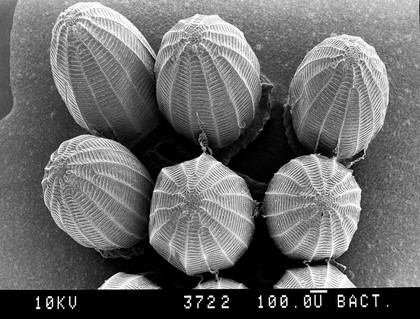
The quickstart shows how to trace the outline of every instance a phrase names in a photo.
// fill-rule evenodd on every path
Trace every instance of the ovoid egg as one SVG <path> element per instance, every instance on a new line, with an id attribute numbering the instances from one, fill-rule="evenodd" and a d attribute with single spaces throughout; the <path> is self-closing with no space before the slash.
<path id="1" fill-rule="evenodd" d="M 360 205 L 361 195 L 361 190 L 350 170 L 345 167 L 334 159 L 312 154 L 307 156 L 302 156 L 292 160 L 280 168 L 269 183 L 264 199 L 264 214 L 269 234 L 283 254 L 291 258 L 306 261 L 325 259 L 336 259 L 346 251 L 357 228 L 361 209 Z"/>
<path id="2" fill-rule="evenodd" d="M 321 153 L 328 156 L 335 156 L 340 160 L 349 159 L 361 152 L 365 152 L 369 144 L 383 126 L 389 99 L 389 87 L 386 68 L 375 49 L 360 37 L 347 35 L 340 35 L 327 38 L 311 50 L 305 57 L 299 66 L 290 84 L 288 105 L 290 109 L 294 131 L 299 142 L 309 151 L 313 153 Z"/>
<path id="3" fill-rule="evenodd" d="M 274 286 L 275 289 L 296 288 L 315 289 L 320 288 L 356 288 L 347 276 L 334 266 L 329 263 L 326 265 L 311 266 L 307 265 L 303 267 L 286 270 L 285 274 L 281 278 Z"/>
<path id="4" fill-rule="evenodd" d="M 187 19 L 181 20 L 170 30 L 164 35 L 157 56 L 155 65 L 157 100 L 160 111 L 176 131 L 196 144 L 199 135 L 203 130 L 207 136 L 210 147 L 219 148 L 226 146 L 236 140 L 253 121 L 261 95 L 260 66 L 257 57 L 239 29 L 216 15 L 201 15 L 197 14 Z"/>
<path id="5" fill-rule="evenodd" d="M 70 7 L 60 14 L 52 30 L 50 57 L 51 68 L 55 84 L 70 113 L 78 124 L 93 134 L 116 140 L 122 143 L 126 146 L 131 147 L 150 133 L 159 123 L 161 117 L 157 106 L 156 97 L 154 71 L 155 53 L 139 30 L 127 19 L 119 13 L 112 9 L 95 2 L 81 2 Z"/>
<path id="6" fill-rule="evenodd" d="M 197 158 L 172 166 L 163 168 L 157 178 L 151 202 L 149 226 L 149 233 L 150 243 L 159 254 L 174 266 L 189 275 L 207 272 L 213 272 L 233 266 L 239 258 L 248 248 L 254 231 L 253 212 L 255 205 L 244 179 L 209 155 L 204 153 Z"/>
<path id="7" fill-rule="evenodd" d="M 126 147 L 115 141 L 90 135 L 81 135 L 63 142 L 51 155 L 42 180 L 42 186 L 45 204 L 50 211 L 55 223 L 76 241 L 83 246 L 93 248 L 101 252 L 132 247 L 147 236 L 148 218 L 151 197 L 154 185 L 153 181 L 146 169 L 139 161 Z"/>
<path id="8" fill-rule="evenodd" d="M 148 279 L 142 275 L 133 274 L 129 274 L 122 272 L 120 272 L 115 274 L 105 281 L 97 290 L 128 290 L 147 289 L 145 290 L 154 289 L 161 289 L 161 288 Z"/>
<path id="9" fill-rule="evenodd" d="M 218 278 L 209 280 L 201 283 L 197 285 L 194 289 L 247 289 L 247 287 L 241 283 L 238 282 L 234 280 L 220 277 Z"/>

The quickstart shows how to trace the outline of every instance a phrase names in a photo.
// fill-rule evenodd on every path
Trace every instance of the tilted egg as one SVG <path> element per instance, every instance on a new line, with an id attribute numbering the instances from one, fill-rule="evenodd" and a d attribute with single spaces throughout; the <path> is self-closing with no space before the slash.
<path id="1" fill-rule="evenodd" d="M 104 252 L 133 247 L 147 236 L 148 216 L 154 183 L 146 169 L 127 148 L 115 141 L 90 135 L 81 135 L 63 142 L 60 146 L 51 156 L 46 166 L 42 184 L 45 205 L 48 207 L 55 222 L 58 226 L 80 244 Z"/>
<path id="2" fill-rule="evenodd" d="M 50 55 L 50 60 L 53 77 L 57 88 L 69 111 L 77 123 L 91 133 L 119 141 L 129 148 L 149 134 L 159 123 L 161 116 L 158 109 L 156 100 L 154 71 L 155 53 L 139 30 L 126 18 L 112 9 L 95 2 L 76 3 L 60 14 L 52 31 Z"/>
<path id="3" fill-rule="evenodd" d="M 239 258 L 248 248 L 254 231 L 253 212 L 255 205 L 245 181 L 235 173 L 209 155 L 204 153 L 197 158 L 172 166 L 163 168 L 158 176 L 152 198 L 149 223 L 149 233 L 150 243 L 158 253 L 176 267 L 187 274 L 192 275 L 205 272 L 213 272 L 233 266 Z"/>
<path id="4" fill-rule="evenodd" d="M 164 116 L 176 131 L 196 143 L 199 135 L 203 130 L 207 136 L 210 147 L 219 148 L 226 146 L 236 140 L 253 121 L 261 95 L 260 68 L 257 57 L 239 29 L 223 20 L 217 15 L 197 15 L 184 20 L 181 20 L 169 31 L 164 36 L 156 60 L 155 68 L 158 106 Z"/>
<path id="5" fill-rule="evenodd" d="M 361 195 L 361 190 L 353 176 L 351 171 L 335 160 L 314 154 L 298 157 L 280 168 L 269 183 L 264 199 L 264 213 L 269 233 L 282 253 L 292 258 L 307 261 L 337 258 L 346 251 L 357 228 L 361 209 L 360 205 Z"/>
<path id="6" fill-rule="evenodd" d="M 329 37 L 313 48 L 305 57 L 299 66 L 290 85 L 288 106 L 290 110 L 294 131 L 299 142 L 309 151 L 315 153 L 321 153 L 328 156 L 335 156 L 340 160 L 350 159 L 357 154 L 366 150 L 369 144 L 383 126 L 389 99 L 389 87 L 386 68 L 373 47 L 359 37 L 346 35 Z"/>
<path id="7" fill-rule="evenodd" d="M 142 275 L 128 274 L 123 272 L 119 272 L 112 276 L 103 283 L 97 290 L 113 290 L 111 289 L 120 290 L 130 290 L 130 289 L 134 290 L 139 289 L 160 289 L 160 287 L 155 284 L 151 281 Z"/>

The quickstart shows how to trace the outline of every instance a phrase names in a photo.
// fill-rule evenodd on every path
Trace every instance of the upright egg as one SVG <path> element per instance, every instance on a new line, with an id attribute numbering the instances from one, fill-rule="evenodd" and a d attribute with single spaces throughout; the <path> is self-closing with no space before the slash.
<path id="1" fill-rule="evenodd" d="M 205 153 L 195 159 L 162 169 L 158 176 L 152 198 L 150 211 L 149 230 L 150 243 L 159 254 L 177 268 L 189 275 L 207 272 L 213 272 L 233 266 L 239 258 L 248 248 L 254 231 L 253 212 L 255 205 L 245 181 L 234 172 L 210 156 Z"/>
<path id="2" fill-rule="evenodd" d="M 307 265 L 304 267 L 287 270 L 280 280 L 274 285 L 275 289 L 303 288 L 307 289 L 336 288 L 355 288 L 355 286 L 346 275 L 334 266 L 329 263 L 326 265 L 311 266 Z"/>
<path id="3" fill-rule="evenodd" d="M 209 280 L 205 282 L 201 283 L 200 283 L 193 289 L 247 289 L 247 287 L 243 284 L 231 279 L 221 278 L 217 278 L 215 279 Z"/>
<path id="4" fill-rule="evenodd" d="M 159 123 L 161 117 L 157 106 L 156 97 L 154 71 L 155 53 L 139 30 L 126 18 L 112 9 L 95 2 L 81 2 L 70 7 L 60 14 L 52 30 L 50 57 L 51 69 L 56 86 L 70 113 L 78 124 L 90 132 L 104 137 L 117 140 L 126 146 L 131 147 L 150 133 Z"/>
<path id="5" fill-rule="evenodd" d="M 46 167 L 42 183 L 45 204 L 50 211 L 55 223 L 78 243 L 86 247 L 93 248 L 100 252 L 107 252 L 132 247 L 138 243 L 147 236 L 148 216 L 154 183 L 146 169 L 127 148 L 115 141 L 90 135 L 80 135 L 62 143 L 56 151 L 52 154 Z"/>
<path id="6" fill-rule="evenodd" d="M 210 147 L 219 148 L 226 146 L 235 141 L 252 122 L 256 112 L 261 94 L 260 69 L 258 59 L 241 31 L 236 27 L 226 22 L 216 15 L 197 15 L 184 20 L 181 20 L 169 31 L 164 36 L 156 60 L 155 68 L 157 91 L 157 100 L 160 111 L 177 132 L 196 143 L 200 132 L 204 131 L 207 136 Z"/>
<path id="7" fill-rule="evenodd" d="M 328 38 L 313 48 L 305 57 L 299 66 L 291 82 L 289 92 L 289 103 L 294 131 L 299 141 L 308 151 L 336 157 L 340 160 L 350 159 L 361 151 L 366 151 L 369 144 L 383 126 L 389 99 L 389 88 L 386 69 L 384 64 L 373 47 L 366 43 L 362 38 L 348 35 L 341 35 Z"/>
<path id="8" fill-rule="evenodd" d="M 280 168 L 269 183 L 264 199 L 264 213 L 269 233 L 283 254 L 291 258 L 309 262 L 313 260 L 328 259 L 336 259 L 346 251 L 357 228 L 361 209 L 360 205 L 361 195 L 361 190 L 353 176 L 352 172 L 334 159 L 312 154 L 312 155 L 298 157 Z"/>

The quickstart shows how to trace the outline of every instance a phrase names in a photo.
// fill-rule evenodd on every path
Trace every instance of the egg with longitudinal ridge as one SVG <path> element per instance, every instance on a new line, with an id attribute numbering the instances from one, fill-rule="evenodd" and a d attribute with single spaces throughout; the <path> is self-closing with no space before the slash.
<path id="1" fill-rule="evenodd" d="M 78 243 L 86 247 L 93 248 L 105 256 L 116 256 L 129 257 L 131 253 L 136 253 L 131 249 L 141 242 L 147 235 L 148 215 L 154 183 L 147 170 L 143 165 L 126 147 L 115 141 L 91 135 L 81 135 L 61 143 L 56 151 L 52 153 L 45 169 L 42 184 L 45 205 L 47 206 L 55 223 Z"/>
<path id="2" fill-rule="evenodd" d="M 180 21 L 164 35 L 160 48 L 157 55 L 155 67 L 157 100 L 160 111 L 176 131 L 187 138 L 193 143 L 197 143 L 198 136 L 203 130 L 207 136 L 210 147 L 219 148 L 226 146 L 235 141 L 252 122 L 256 113 L 261 94 L 260 67 L 257 57 L 239 29 L 216 15 L 197 15 Z"/>
<path id="3" fill-rule="evenodd" d="M 329 263 L 326 265 L 321 265 L 313 266 L 307 265 L 303 267 L 286 270 L 285 274 L 280 279 L 274 286 L 275 289 L 306 288 L 306 289 L 323 288 L 356 288 L 347 276 L 334 266 Z"/>
<path id="4" fill-rule="evenodd" d="M 195 159 L 162 169 L 157 178 L 151 202 L 149 224 L 149 239 L 152 246 L 160 255 L 174 266 L 189 275 L 207 272 L 216 272 L 221 269 L 232 267 L 248 248 L 255 229 L 253 217 L 255 205 L 245 181 L 234 172 L 211 156 L 204 153 Z"/>
<path id="5" fill-rule="evenodd" d="M 327 38 L 308 52 L 297 69 L 291 82 L 289 90 L 289 100 L 286 107 L 286 116 L 290 113 L 294 132 L 298 141 L 308 151 L 312 153 L 321 153 L 327 156 L 334 156 L 341 160 L 347 160 L 362 152 L 366 152 L 368 146 L 383 126 L 389 101 L 389 87 L 386 68 L 383 62 L 378 55 L 374 47 L 365 42 L 362 38 L 343 34 Z M 289 140 L 294 147 L 293 138 Z"/>
<path id="6" fill-rule="evenodd" d="M 308 262 L 316 260 L 337 258 L 347 251 L 358 225 L 360 214 L 361 190 L 351 171 L 336 160 L 322 156 L 313 154 L 306 156 L 300 156 L 281 167 L 269 183 L 264 199 L 264 215 L 270 236 L 274 241 L 283 254 L 291 258 Z"/>
<path id="7" fill-rule="evenodd" d="M 196 289 L 247 289 L 247 287 L 241 283 L 238 282 L 234 280 L 225 278 L 217 278 L 215 279 L 209 280 L 198 284 L 195 288 Z"/>
<path id="8" fill-rule="evenodd" d="M 97 290 L 112 290 L 110 289 L 119 290 L 132 290 L 149 289 L 147 290 L 154 289 L 159 289 L 161 288 L 148 279 L 143 275 L 139 274 L 129 274 L 122 272 L 118 272 L 106 280 Z"/>
<path id="9" fill-rule="evenodd" d="M 131 147 L 145 138 L 159 125 L 161 116 L 157 106 L 155 90 L 154 64 L 156 55 L 143 35 L 129 20 L 116 11 L 97 2 L 81 2 L 73 5 L 60 14 L 53 28 L 50 49 L 50 61 L 52 73 L 56 87 L 74 120 L 82 127 L 93 134 L 119 141 L 127 147 Z"/>

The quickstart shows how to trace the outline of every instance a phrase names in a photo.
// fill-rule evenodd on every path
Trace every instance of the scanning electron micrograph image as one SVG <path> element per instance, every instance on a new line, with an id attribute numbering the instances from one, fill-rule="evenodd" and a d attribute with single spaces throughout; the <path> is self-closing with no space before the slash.
<path id="1" fill-rule="evenodd" d="M 2 0 L 0 6 L 0 290 L 70 290 L 145 289 L 168 290 L 233 289 L 250 290 L 409 287 L 420 287 L 420 41 L 418 0 L 360 0 L 315 1 L 280 0 L 174 0 L 99 0 L 95 2 L 44 0 Z"/>

